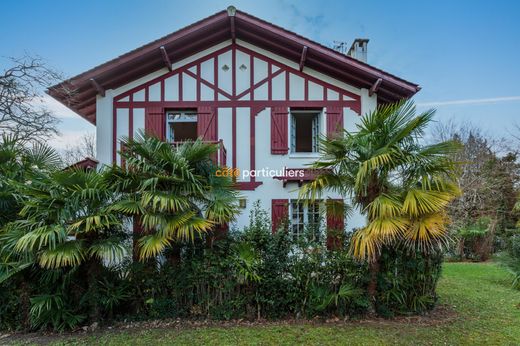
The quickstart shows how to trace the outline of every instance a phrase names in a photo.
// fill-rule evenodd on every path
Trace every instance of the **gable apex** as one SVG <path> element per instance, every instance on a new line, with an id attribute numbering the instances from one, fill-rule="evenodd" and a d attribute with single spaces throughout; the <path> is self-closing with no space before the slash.
<path id="1" fill-rule="evenodd" d="M 176 63 L 211 46 L 230 40 L 241 40 L 266 50 L 301 65 L 302 70 L 307 67 L 357 88 L 370 88 L 378 82 L 378 101 L 385 103 L 411 97 L 421 89 L 418 85 L 407 81 L 294 33 L 241 11 L 229 8 L 129 52 L 67 80 L 48 89 L 47 93 L 92 123 L 96 124 L 96 98 L 100 90 L 114 89 L 164 68 L 166 72 Z M 62 90 L 72 91 L 72 98 L 70 93 Z M 306 57 L 301 59 L 304 51 Z"/>

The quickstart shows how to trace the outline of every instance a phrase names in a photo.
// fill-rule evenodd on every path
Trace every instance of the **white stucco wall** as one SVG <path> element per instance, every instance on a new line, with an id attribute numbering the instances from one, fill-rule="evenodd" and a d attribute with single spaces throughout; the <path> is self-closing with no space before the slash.
<path id="1" fill-rule="evenodd" d="M 112 162 L 112 152 L 113 130 L 113 90 L 107 90 L 104 98 L 98 95 L 96 101 L 96 158 L 100 163 L 100 165 L 110 165 Z"/>
<path id="2" fill-rule="evenodd" d="M 112 164 L 113 121 L 113 98 L 125 92 L 169 72 L 164 68 L 114 90 L 106 90 L 106 97 L 97 97 L 97 158 L 101 164 Z M 264 168 L 280 170 L 284 167 L 293 168 L 305 168 L 317 158 L 317 154 L 304 154 L 272 155 L 270 148 L 270 108 L 266 108 L 256 116 L 255 142 L 256 170 Z M 262 184 L 253 191 L 241 191 L 242 196 L 247 200 L 247 205 L 233 225 L 240 228 L 248 223 L 250 211 L 255 201 L 259 200 L 265 209 L 270 210 L 272 199 L 296 199 L 298 195 L 298 185 L 290 182 L 284 189 L 282 181 L 267 177 L 256 177 Z M 232 94 L 232 69 L 236 67 L 236 89 L 237 95 L 250 85 L 250 56 L 242 52 L 237 52 L 236 66 L 233 65 L 231 52 L 224 52 L 217 57 L 219 87 L 228 93 Z M 237 142 L 236 155 L 237 167 L 242 170 L 250 168 L 250 107 L 237 107 L 236 112 Z M 338 88 L 360 96 L 361 109 L 362 115 L 377 107 L 377 94 L 369 98 L 367 89 L 359 89 L 318 72 L 304 67 L 304 73 Z M 184 73 L 181 77 L 175 75 L 165 80 L 165 101 L 178 101 L 180 97 L 178 87 L 178 77 L 183 79 L 183 92 L 182 97 L 184 101 L 196 100 L 196 80 Z M 227 162 L 229 167 L 233 161 L 232 132 L 232 108 L 217 108 L 218 124 L 218 138 L 223 140 L 227 151 Z M 289 73 L 290 90 L 289 101 L 303 100 L 305 83 L 302 77 Z M 273 100 L 286 100 L 286 72 L 277 76 L 272 82 Z M 298 64 L 242 41 L 238 40 L 238 44 L 298 70 Z M 128 109 L 120 109 L 116 113 L 117 123 L 116 136 L 128 136 L 129 124 Z M 172 65 L 175 69 L 196 60 L 231 44 L 227 41 L 196 54 Z M 361 117 L 349 108 L 344 108 L 344 126 L 349 131 L 355 131 Z M 256 83 L 267 76 L 267 63 L 255 57 L 253 61 L 255 67 L 253 78 Z M 135 134 L 144 128 L 144 108 L 133 108 L 133 128 Z M 311 102 L 323 100 L 323 86 L 309 81 L 308 95 Z M 211 83 L 215 80 L 213 73 L 213 58 L 200 64 L 202 78 Z M 346 222 L 347 230 L 363 226 L 366 219 L 357 211 Z M 268 96 L 267 83 L 254 90 L 254 100 L 266 100 Z M 160 99 L 160 83 L 155 83 L 147 89 L 151 101 Z M 214 100 L 214 91 L 202 84 L 201 89 L 201 100 Z M 338 92 L 328 88 L 326 92 L 328 100 L 340 100 Z M 144 90 L 132 94 L 134 101 L 144 100 Z M 324 136 L 326 128 L 326 111 L 321 119 L 320 129 Z M 335 194 L 327 194 L 324 198 L 340 198 Z M 218 100 L 228 100 L 225 96 L 219 93 Z M 251 100 L 249 93 L 240 100 Z M 280 68 L 273 66 L 272 73 Z M 221 68 L 225 65 L 229 66 L 228 70 Z M 196 67 L 189 71 L 197 72 Z"/>

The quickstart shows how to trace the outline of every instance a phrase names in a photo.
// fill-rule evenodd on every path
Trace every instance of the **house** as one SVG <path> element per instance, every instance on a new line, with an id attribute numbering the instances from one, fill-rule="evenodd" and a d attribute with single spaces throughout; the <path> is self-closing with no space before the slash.
<path id="1" fill-rule="evenodd" d="M 342 128 L 352 130 L 362 114 L 375 109 L 378 104 L 393 102 L 410 97 L 420 90 L 418 86 L 365 63 L 367 40 L 356 40 L 347 55 L 329 48 L 229 6 L 229 8 L 85 72 L 49 89 L 48 93 L 97 127 L 97 159 L 99 166 L 120 163 L 120 137 L 132 136 L 142 129 L 166 141 L 177 142 L 200 137 L 219 146 L 218 164 L 239 170 L 236 185 L 244 197 L 240 204 L 243 209 L 235 225 L 246 226 L 254 202 L 259 200 L 263 208 L 269 209 L 275 226 L 288 215 L 295 235 L 303 231 L 304 225 L 315 221 L 323 204 L 304 204 L 297 201 L 298 185 L 313 178 L 315 173 L 306 166 L 318 158 L 318 139 L 320 135 L 331 136 Z M 345 221 L 332 218 L 330 212 L 327 222 L 329 227 L 351 229 L 362 226 L 365 220 L 358 212 Z M 73 100 L 65 93 L 63 89 L 74 90 Z M 342 200 L 332 193 L 325 197 L 332 200 Z"/>

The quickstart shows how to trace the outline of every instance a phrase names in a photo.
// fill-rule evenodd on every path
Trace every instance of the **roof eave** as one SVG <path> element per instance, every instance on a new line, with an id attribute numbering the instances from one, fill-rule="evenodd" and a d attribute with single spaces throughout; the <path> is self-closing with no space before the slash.
<path id="1" fill-rule="evenodd" d="M 120 56 L 49 88 L 48 94 L 95 125 L 96 121 L 96 95 L 100 89 L 92 86 L 91 79 L 103 89 L 113 89 L 145 75 L 164 68 L 164 51 L 160 49 L 164 46 L 171 62 L 176 62 L 191 54 L 202 50 L 210 44 L 217 44 L 228 39 L 238 38 L 251 43 L 298 62 L 303 46 L 307 47 L 306 66 L 332 76 L 360 88 L 369 88 L 380 79 L 377 95 L 380 102 L 387 103 L 410 97 L 420 90 L 419 86 L 315 42 L 299 35 L 243 12 L 236 11 L 233 22 L 229 20 L 227 11 L 222 11 Z M 61 92 L 71 89 L 75 92 L 69 94 Z"/>

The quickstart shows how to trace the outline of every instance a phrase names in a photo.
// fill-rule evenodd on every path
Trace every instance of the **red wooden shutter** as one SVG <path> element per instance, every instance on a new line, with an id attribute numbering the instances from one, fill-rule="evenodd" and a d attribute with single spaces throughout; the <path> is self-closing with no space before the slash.
<path id="1" fill-rule="evenodd" d="M 165 140 L 166 134 L 166 119 L 163 107 L 147 107 L 145 117 L 145 132 L 149 135 L 154 136 L 162 140 Z"/>
<path id="2" fill-rule="evenodd" d="M 288 153 L 288 109 L 285 107 L 273 107 L 271 110 L 271 153 L 275 155 L 284 155 Z"/>
<path id="3" fill-rule="evenodd" d="M 344 127 L 343 116 L 343 107 L 327 107 L 326 113 L 327 113 L 326 125 L 327 129 L 327 135 L 329 138 L 339 134 L 343 131 Z"/>
<path id="4" fill-rule="evenodd" d="M 344 232 L 344 201 L 341 199 L 329 199 L 326 204 L 327 210 L 327 248 L 332 250 L 340 248 L 342 245 L 342 236 Z"/>
<path id="5" fill-rule="evenodd" d="M 198 114 L 197 119 L 197 135 L 205 141 L 217 141 L 217 117 L 216 113 L 212 107 L 204 106 L 200 106 L 197 111 Z"/>
<path id="6" fill-rule="evenodd" d="M 272 202 L 271 212 L 272 214 L 272 232 L 275 233 L 288 216 L 288 199 L 273 199 Z"/>

